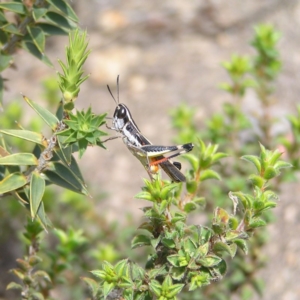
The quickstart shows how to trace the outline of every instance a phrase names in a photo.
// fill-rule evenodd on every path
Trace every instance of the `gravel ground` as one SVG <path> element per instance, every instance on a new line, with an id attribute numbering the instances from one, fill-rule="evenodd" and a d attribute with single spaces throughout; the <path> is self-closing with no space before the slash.
<path id="1" fill-rule="evenodd" d="M 116 76 L 120 73 L 120 100 L 130 107 L 135 120 L 144 134 L 152 141 L 158 144 L 170 144 L 174 135 L 168 115 L 169 110 L 184 101 L 197 109 L 196 117 L 199 124 L 214 112 L 220 111 L 223 102 L 229 99 L 226 94 L 217 88 L 218 83 L 228 80 L 219 62 L 229 59 L 231 53 L 250 54 L 254 53 L 248 43 L 253 35 L 253 26 L 258 23 L 272 23 L 283 33 L 279 46 L 283 64 L 283 70 L 279 77 L 272 114 L 282 120 L 281 127 L 274 130 L 286 130 L 288 125 L 284 118 L 286 114 L 294 112 L 300 90 L 298 66 L 300 65 L 300 2 L 295 0 L 252 1 L 244 0 L 160 1 L 156 0 L 148 1 L 128 0 L 123 2 L 116 0 L 81 1 L 77 0 L 74 4 L 81 20 L 81 26 L 88 31 L 92 52 L 86 64 L 86 71 L 91 74 L 90 80 L 83 85 L 77 106 L 86 108 L 91 103 L 97 113 L 108 112 L 112 114 L 114 110 L 114 103 L 107 91 L 106 83 L 115 91 Z M 276 299 L 292 300 L 300 299 L 300 288 L 297 281 L 300 276 L 299 239 L 300 225 L 299 221 L 300 213 L 297 196 L 300 191 L 299 184 L 284 184 L 279 205 L 276 210 L 277 222 L 270 227 L 270 242 L 265 250 L 271 258 L 270 263 L 261 273 L 266 282 L 266 291 L 263 300 Z M 90 185 L 91 192 L 96 194 L 100 187 L 104 187 L 109 196 L 99 209 L 106 210 L 108 219 L 120 219 L 128 213 L 138 212 L 136 216 L 138 225 L 141 212 L 137 209 L 143 205 L 132 198 L 139 190 L 145 175 L 141 166 L 130 154 L 119 139 L 108 144 L 109 152 L 97 148 L 89 149 L 81 164 L 85 176 Z M 48 68 L 41 63 L 32 60 L 28 54 L 21 52 L 17 58 L 18 72 L 9 69 L 4 75 L 8 78 L 14 78 L 8 84 L 9 89 L 6 94 L 8 100 L 18 97 L 20 92 L 37 101 L 41 94 L 40 80 L 55 75 L 55 71 Z M 49 40 L 49 55 L 52 60 L 64 57 L 64 46 L 67 42 L 66 37 L 56 37 Z M 253 105 L 257 103 L 253 95 L 248 93 L 243 104 L 245 113 L 251 113 Z"/>

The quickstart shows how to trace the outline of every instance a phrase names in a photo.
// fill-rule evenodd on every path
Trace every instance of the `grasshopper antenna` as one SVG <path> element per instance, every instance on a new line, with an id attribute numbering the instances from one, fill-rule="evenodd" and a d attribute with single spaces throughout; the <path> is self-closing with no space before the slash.
<path id="1" fill-rule="evenodd" d="M 108 90 L 117 106 L 118 106 L 119 102 L 119 74 L 117 77 L 117 94 L 118 98 L 117 96 L 118 101 L 117 102 L 111 91 L 109 85 L 107 85 Z"/>
<path id="2" fill-rule="evenodd" d="M 118 98 L 117 96 L 118 101 L 118 105 L 119 103 L 119 74 L 117 77 L 117 94 Z"/>

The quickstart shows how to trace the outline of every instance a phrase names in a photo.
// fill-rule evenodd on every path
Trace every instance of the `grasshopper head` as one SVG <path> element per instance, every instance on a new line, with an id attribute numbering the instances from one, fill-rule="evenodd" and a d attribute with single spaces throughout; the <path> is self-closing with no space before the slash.
<path id="1" fill-rule="evenodd" d="M 132 121 L 132 118 L 129 109 L 123 104 L 118 104 L 115 110 L 113 118 L 113 124 L 114 128 L 118 131 L 121 131 L 126 124 L 130 121 Z"/>

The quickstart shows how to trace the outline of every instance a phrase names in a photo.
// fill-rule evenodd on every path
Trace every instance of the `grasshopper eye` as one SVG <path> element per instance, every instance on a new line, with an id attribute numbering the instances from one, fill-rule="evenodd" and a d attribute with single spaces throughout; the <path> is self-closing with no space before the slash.
<path id="1" fill-rule="evenodd" d="M 118 118 L 122 119 L 126 117 L 126 109 L 123 107 L 122 107 L 118 109 L 117 114 L 117 118 Z"/>

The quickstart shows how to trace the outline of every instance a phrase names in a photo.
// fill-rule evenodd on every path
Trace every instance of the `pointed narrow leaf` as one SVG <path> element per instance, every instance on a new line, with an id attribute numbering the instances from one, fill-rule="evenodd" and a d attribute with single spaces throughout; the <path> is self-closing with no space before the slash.
<path id="1" fill-rule="evenodd" d="M 6 25 L 1 27 L 1 29 L 2 31 L 17 35 L 20 35 L 21 37 L 21 34 L 17 27 L 13 24 L 10 23 Z"/>
<path id="2" fill-rule="evenodd" d="M 22 202 L 25 204 L 29 204 L 29 200 L 28 199 L 23 191 L 19 191 L 21 192 L 15 192 L 13 193 L 15 196 L 17 198 Z"/>
<path id="3" fill-rule="evenodd" d="M 53 25 L 51 24 L 41 23 L 37 25 L 37 26 L 42 29 L 46 36 L 47 35 L 51 36 L 54 35 L 67 35 L 67 29 L 62 28 L 58 26 Z"/>
<path id="4" fill-rule="evenodd" d="M 3 79 L 1 75 L 0 78 L 0 109 L 2 109 L 3 97 L 4 84 L 3 83 L 4 80 Z"/>
<path id="5" fill-rule="evenodd" d="M 70 165 L 71 162 L 72 148 L 71 146 L 67 147 L 65 147 L 64 148 L 63 143 L 66 139 L 66 137 L 59 135 L 58 134 L 57 138 L 59 146 L 61 153 L 64 158 L 63 160 L 65 161 L 67 165 Z"/>
<path id="6" fill-rule="evenodd" d="M 13 61 L 13 57 L 9 55 L 7 55 L 1 54 L 0 67 L 0 72 L 1 72 L 11 65 Z"/>
<path id="7" fill-rule="evenodd" d="M 34 20 L 36 21 L 42 17 L 47 13 L 48 9 L 44 8 L 33 8 L 32 13 Z"/>
<path id="8" fill-rule="evenodd" d="M 38 160 L 33 154 L 29 153 L 16 153 L 18 154 L 14 154 L 3 157 L 0 157 L 0 165 L 38 165 Z"/>
<path id="9" fill-rule="evenodd" d="M 150 193 L 148 192 L 143 191 L 141 192 L 140 192 L 137 194 L 135 196 L 136 199 L 140 199 L 147 200 L 153 202 L 154 200 L 154 199 Z"/>
<path id="10" fill-rule="evenodd" d="M 106 299 L 106 298 L 114 288 L 115 286 L 115 284 L 113 283 L 104 282 L 102 291 L 103 291 L 104 298 Z"/>
<path id="11" fill-rule="evenodd" d="M 52 183 L 56 184 L 74 191 L 78 193 L 81 193 L 85 195 L 89 195 L 88 190 L 87 192 L 86 186 L 72 171 L 71 169 L 59 162 L 54 162 L 50 167 L 51 169 L 45 171 L 44 173 Z"/>
<path id="12" fill-rule="evenodd" d="M 59 10 L 67 17 L 76 22 L 78 21 L 78 18 L 76 14 L 68 3 L 64 1 L 60 0 L 47 0 L 47 2 L 51 4 L 57 8 Z"/>
<path id="13" fill-rule="evenodd" d="M 46 123 L 53 131 L 55 130 L 59 121 L 56 116 L 51 113 L 43 107 L 36 103 L 31 100 L 25 96 L 24 95 L 24 99 L 33 109 Z"/>
<path id="14" fill-rule="evenodd" d="M 85 281 L 89 288 L 92 294 L 92 297 L 95 298 L 96 298 L 96 296 L 98 292 L 99 287 L 99 283 L 97 282 L 93 279 L 86 277 L 81 277 L 81 280 Z"/>
<path id="15" fill-rule="evenodd" d="M 9 129 L 3 130 L 4 129 L 0 130 L 0 133 L 12 136 L 26 140 L 37 144 L 43 145 L 43 136 L 42 134 L 26 130 L 19 130 Z"/>
<path id="16" fill-rule="evenodd" d="M 37 48 L 33 42 L 23 40 L 21 43 L 22 48 L 32 55 L 34 56 L 46 64 L 47 66 L 52 67 L 54 67 L 53 66 L 50 60 L 45 54 L 40 52 L 38 48 Z"/>
<path id="17" fill-rule="evenodd" d="M 34 219 L 36 215 L 43 197 L 45 190 L 45 181 L 38 172 L 33 172 L 32 175 L 30 182 L 30 205 L 31 215 L 32 219 Z"/>
<path id="18" fill-rule="evenodd" d="M 84 185 L 85 185 L 84 183 L 84 179 L 82 175 L 79 167 L 76 160 L 72 155 L 71 158 L 71 162 L 69 166 L 72 171 L 75 175 L 75 176 L 81 180 Z"/>
<path id="19" fill-rule="evenodd" d="M 27 30 L 29 33 L 35 46 L 36 46 L 41 53 L 44 53 L 45 47 L 45 35 L 41 28 L 35 27 L 33 27 L 27 26 Z"/>
<path id="20" fill-rule="evenodd" d="M 44 207 L 44 203 L 42 202 L 41 201 L 37 214 L 37 218 L 41 223 L 45 231 L 47 232 L 47 227 L 53 227 L 51 221 L 47 218 Z"/>
<path id="21" fill-rule="evenodd" d="M 24 5 L 22 3 L 18 3 L 16 1 L 12 2 L 0 3 L 0 9 L 2 9 L 6 10 L 11 11 L 18 14 L 25 14 L 26 12 Z"/>
<path id="22" fill-rule="evenodd" d="M 63 16 L 62 15 L 55 12 L 48 11 L 45 16 L 45 20 L 46 19 L 53 23 L 57 26 L 62 27 L 66 29 L 72 29 L 72 26 L 68 20 Z"/>
<path id="23" fill-rule="evenodd" d="M 23 186 L 27 183 L 27 177 L 20 173 L 13 173 L 4 178 L 1 182 L 0 180 L 0 194 L 3 194 L 17 189 Z"/>

